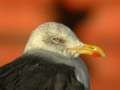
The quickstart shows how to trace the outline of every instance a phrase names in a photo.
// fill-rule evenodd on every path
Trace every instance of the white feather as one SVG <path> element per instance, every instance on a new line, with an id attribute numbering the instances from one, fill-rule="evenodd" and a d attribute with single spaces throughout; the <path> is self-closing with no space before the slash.
<path id="1" fill-rule="evenodd" d="M 52 22 L 48 22 L 48 23 L 43 24 L 38 27 L 38 28 L 33 31 L 26 45 L 24 52 L 25 56 L 27 54 L 33 54 L 39 56 L 43 55 L 43 58 L 46 54 L 47 55 L 46 57 L 50 58 L 56 63 L 63 63 L 67 65 L 75 67 L 75 72 L 77 80 L 84 84 L 86 88 L 86 90 L 89 90 L 90 88 L 90 84 L 88 71 L 85 64 L 84 63 L 78 56 L 79 56 L 75 51 L 67 50 L 67 48 L 70 48 L 79 46 L 83 46 L 83 44 L 76 36 L 72 31 L 71 29 L 64 25 L 59 23 Z M 62 38 L 64 42 L 62 43 L 57 43 L 57 44 L 54 42 L 52 40 L 53 37 L 57 37 Z M 72 60 L 75 59 L 77 60 Z M 46 52 L 47 51 L 49 52 Z"/>

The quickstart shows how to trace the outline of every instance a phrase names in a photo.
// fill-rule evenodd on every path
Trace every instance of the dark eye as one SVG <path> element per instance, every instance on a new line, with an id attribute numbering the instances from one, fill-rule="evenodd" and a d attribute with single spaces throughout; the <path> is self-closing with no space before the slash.
<path id="1" fill-rule="evenodd" d="M 56 37 L 52 39 L 56 42 L 62 42 L 62 39 L 57 37 Z"/>

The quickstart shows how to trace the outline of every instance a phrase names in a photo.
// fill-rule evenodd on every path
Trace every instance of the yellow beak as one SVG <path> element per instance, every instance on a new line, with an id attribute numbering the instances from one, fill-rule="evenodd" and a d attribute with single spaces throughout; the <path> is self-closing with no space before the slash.
<path id="1" fill-rule="evenodd" d="M 104 52 L 100 47 L 93 45 L 84 44 L 81 48 L 81 46 L 79 47 L 70 48 L 68 49 L 76 51 L 79 55 L 83 54 L 86 54 L 96 56 L 100 56 L 105 57 L 105 53 Z"/>

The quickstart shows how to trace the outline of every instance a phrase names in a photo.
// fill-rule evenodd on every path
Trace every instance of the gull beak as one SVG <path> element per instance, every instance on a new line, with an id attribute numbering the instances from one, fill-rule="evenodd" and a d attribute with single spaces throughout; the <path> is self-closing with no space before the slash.
<path id="1" fill-rule="evenodd" d="M 94 56 L 98 56 L 105 57 L 105 54 L 103 50 L 99 47 L 94 45 L 84 44 L 82 45 L 84 46 L 80 46 L 71 48 L 68 49 L 71 50 L 76 51 L 76 53 L 80 54 L 78 55 L 85 54 L 86 54 Z"/>

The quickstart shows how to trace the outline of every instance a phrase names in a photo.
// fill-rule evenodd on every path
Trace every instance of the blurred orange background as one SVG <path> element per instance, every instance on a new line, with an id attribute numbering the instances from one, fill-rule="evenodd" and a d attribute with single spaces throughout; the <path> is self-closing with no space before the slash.
<path id="1" fill-rule="evenodd" d="M 82 41 L 89 44 L 94 44 L 99 46 L 103 48 L 106 54 L 106 58 L 95 57 L 84 55 L 81 56 L 87 65 L 89 70 L 91 83 L 91 90 L 120 90 L 120 62 L 119 58 L 120 54 L 120 1 L 118 0 L 18 0 L 0 0 L 0 66 L 1 66 L 9 62 L 14 60 L 17 56 L 18 57 L 23 53 L 26 42 L 29 37 L 30 33 L 42 23 L 50 21 L 53 21 L 60 22 L 70 27 L 77 35 L 80 39 Z"/>

